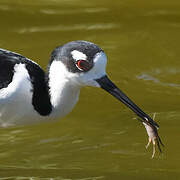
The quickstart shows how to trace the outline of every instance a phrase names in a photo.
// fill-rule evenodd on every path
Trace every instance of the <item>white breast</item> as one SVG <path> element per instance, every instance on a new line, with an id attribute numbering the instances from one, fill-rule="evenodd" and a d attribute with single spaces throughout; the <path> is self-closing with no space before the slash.
<path id="1" fill-rule="evenodd" d="M 49 83 L 50 91 L 51 103 L 53 108 L 53 112 L 49 115 L 52 117 L 62 117 L 69 113 L 73 108 L 77 102 L 79 97 L 80 89 L 80 87 L 75 84 L 69 79 L 73 78 L 68 76 L 71 74 L 71 73 L 67 71 L 66 67 L 65 66 L 62 62 L 58 61 L 53 61 L 53 63 L 51 65 L 49 72 Z"/>

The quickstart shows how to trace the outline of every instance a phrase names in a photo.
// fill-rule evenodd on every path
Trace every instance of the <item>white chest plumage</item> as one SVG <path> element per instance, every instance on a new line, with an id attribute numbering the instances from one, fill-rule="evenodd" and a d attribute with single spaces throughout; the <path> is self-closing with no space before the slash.
<path id="1" fill-rule="evenodd" d="M 69 73 L 63 63 L 59 61 L 54 61 L 51 65 L 50 69 L 49 70 L 49 76 L 50 98 L 53 109 L 51 115 L 51 117 L 62 117 L 69 113 L 73 108 L 77 102 L 79 97 L 80 91 L 80 86 L 77 85 L 72 82 L 74 81 L 70 81 L 69 76 L 72 74 L 70 73 Z M 68 72 L 68 76 L 67 74 Z M 58 76 L 58 80 L 57 78 Z"/>

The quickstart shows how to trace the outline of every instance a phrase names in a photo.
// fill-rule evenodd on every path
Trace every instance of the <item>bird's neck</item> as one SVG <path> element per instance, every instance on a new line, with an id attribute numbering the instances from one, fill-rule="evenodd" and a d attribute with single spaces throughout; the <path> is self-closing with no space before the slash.
<path id="1" fill-rule="evenodd" d="M 49 88 L 50 100 L 52 107 L 52 111 L 50 115 L 52 117 L 60 117 L 64 116 L 70 112 L 73 108 L 77 102 L 79 97 L 80 91 L 80 86 L 76 85 L 73 83 L 71 81 L 66 75 L 66 71 L 64 66 L 61 62 L 55 61 L 54 61 L 49 68 L 48 73 L 48 84 Z"/>

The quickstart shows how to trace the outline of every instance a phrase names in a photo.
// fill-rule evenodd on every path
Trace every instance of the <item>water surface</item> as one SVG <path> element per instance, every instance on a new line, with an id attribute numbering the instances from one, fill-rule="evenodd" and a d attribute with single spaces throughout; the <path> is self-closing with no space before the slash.
<path id="1" fill-rule="evenodd" d="M 176 0 L 172 1 L 163 0 L 155 1 L 128 0 L 114 1 L 103 0 L 98 1 L 66 0 L 40 0 L 36 2 L 30 0 L 26 1 L 20 0 L 1 0 L 0 5 L 0 47 L 20 53 L 36 61 L 45 69 L 51 52 L 55 47 L 72 40 L 87 40 L 98 44 L 104 49 L 108 57 L 107 71 L 112 80 L 138 104 L 143 110 L 151 115 L 157 113 L 156 120 L 160 125 L 160 134 L 165 145 L 164 153 L 162 155 L 156 154 L 155 158 L 151 159 L 151 148 L 147 151 L 145 147 L 147 137 L 144 127 L 135 119 L 135 115 L 127 108 L 105 92 L 99 89 L 89 87 L 82 89 L 80 99 L 73 112 L 58 122 L 31 126 L 0 129 L 0 180 L 21 179 L 75 180 L 134 179 L 180 179 L 180 173 L 179 137 L 180 115 L 179 107 L 180 101 L 180 49 L 180 2 Z"/>

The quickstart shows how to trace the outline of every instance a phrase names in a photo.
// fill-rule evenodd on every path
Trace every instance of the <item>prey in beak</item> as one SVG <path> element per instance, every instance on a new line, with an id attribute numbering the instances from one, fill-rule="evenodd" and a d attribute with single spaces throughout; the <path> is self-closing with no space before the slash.
<path id="1" fill-rule="evenodd" d="M 151 117 L 144 112 L 131 100 L 108 78 L 107 75 L 104 76 L 98 79 L 96 79 L 96 81 L 100 86 L 103 89 L 109 93 L 117 99 L 123 103 L 127 106 L 133 111 L 141 118 L 139 119 L 145 127 L 146 130 L 149 137 L 149 141 L 146 147 L 147 148 L 152 141 L 153 144 L 153 151 L 152 158 L 154 157 L 155 153 L 155 148 L 156 144 L 157 144 L 159 151 L 162 152 L 161 147 L 161 145 L 164 146 L 158 134 L 158 130 L 159 126 Z"/>

